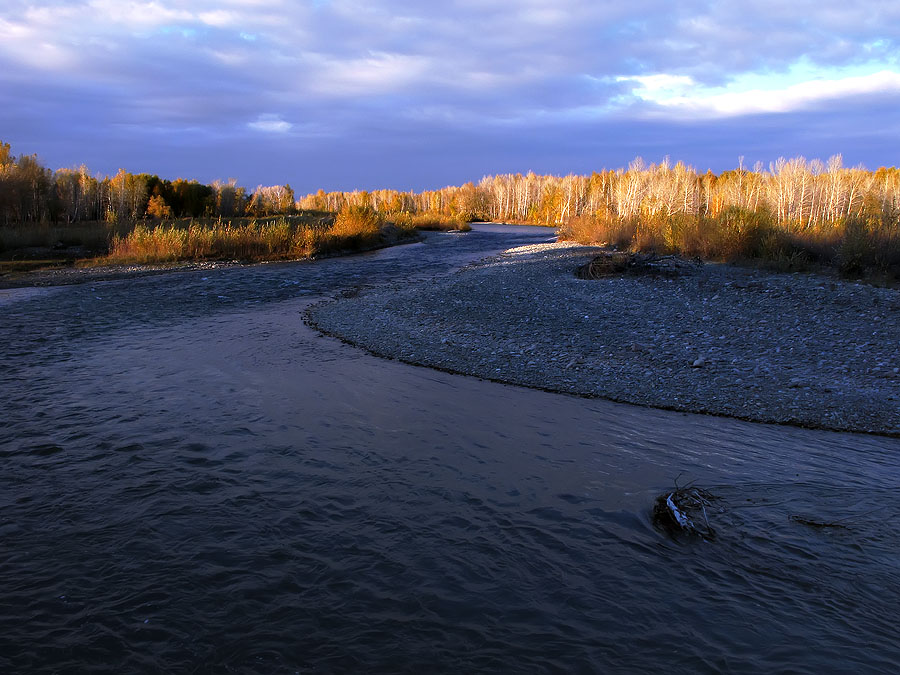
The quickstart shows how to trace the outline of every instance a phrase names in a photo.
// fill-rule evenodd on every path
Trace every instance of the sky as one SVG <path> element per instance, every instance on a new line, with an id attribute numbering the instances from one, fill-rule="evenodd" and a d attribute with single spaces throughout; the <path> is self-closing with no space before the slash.
<path id="1" fill-rule="evenodd" d="M 722 0 L 445 0 L 433 3 L 414 0 L 3 0 L 0 10 L 0 141 L 11 143 L 13 154 L 35 154 L 51 169 L 86 164 L 93 173 L 113 175 L 118 169 L 208 181 L 233 178 L 246 187 L 290 183 L 298 195 L 317 190 L 434 189 L 500 173 L 570 174 L 622 167 L 639 155 L 648 163 L 669 159 L 714 172 L 797 156 L 825 159 L 841 153 L 845 165 L 892 166 L 900 162 L 900 3 L 895 0 Z"/>

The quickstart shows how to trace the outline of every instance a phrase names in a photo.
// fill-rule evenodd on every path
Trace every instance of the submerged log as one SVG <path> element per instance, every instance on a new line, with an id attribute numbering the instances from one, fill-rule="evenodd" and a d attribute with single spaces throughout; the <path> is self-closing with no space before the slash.
<path id="1" fill-rule="evenodd" d="M 655 502 L 653 513 L 653 520 L 657 526 L 671 534 L 685 534 L 694 535 L 709 540 L 715 538 L 715 531 L 709 521 L 707 509 L 717 497 L 709 492 L 698 487 L 686 487 L 660 495 Z"/>

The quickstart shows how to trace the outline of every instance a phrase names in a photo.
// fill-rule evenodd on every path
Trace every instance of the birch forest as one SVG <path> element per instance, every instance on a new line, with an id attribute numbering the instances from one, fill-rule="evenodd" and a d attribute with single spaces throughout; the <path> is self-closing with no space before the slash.
<path id="1" fill-rule="evenodd" d="M 260 186 L 250 191 L 232 181 L 202 184 L 194 180 L 167 180 L 151 174 L 134 174 L 121 170 L 113 176 L 93 176 L 86 167 L 50 171 L 33 155 L 13 156 L 9 144 L 0 143 L 0 225 L 22 227 L 38 224 L 61 226 L 82 222 L 150 224 L 187 218 L 253 218 L 314 212 L 337 213 L 347 209 L 365 209 L 392 219 L 428 215 L 464 221 L 495 221 L 559 227 L 560 236 L 588 243 L 610 243 L 634 249 L 651 249 L 712 258 L 759 257 L 841 264 L 849 270 L 874 266 L 900 276 L 900 169 L 845 167 L 839 154 L 825 161 L 796 157 L 746 169 L 741 158 L 736 169 L 717 174 L 700 172 L 680 162 L 648 164 L 638 157 L 626 168 L 576 175 L 501 174 L 483 177 L 480 181 L 419 192 L 391 190 L 316 192 L 296 199 L 290 185 Z"/>
<path id="2" fill-rule="evenodd" d="M 430 212 L 463 216 L 469 219 L 559 226 L 578 216 L 610 215 L 620 219 L 669 217 L 681 215 L 714 217 L 731 206 L 754 211 L 765 209 L 777 222 L 801 229 L 823 227 L 847 218 L 879 215 L 887 226 L 900 218 L 900 169 L 883 167 L 874 172 L 844 167 L 840 155 L 825 162 L 803 158 L 779 159 L 765 171 L 760 164 L 751 171 L 740 168 L 717 175 L 710 172 L 700 173 L 682 163 L 671 165 L 668 161 L 647 165 L 639 157 L 626 168 L 579 175 L 506 174 L 483 177 L 480 182 L 418 193 L 387 190 L 319 193 L 300 198 L 299 207 L 337 212 L 344 204 L 366 205 L 383 212 Z"/>

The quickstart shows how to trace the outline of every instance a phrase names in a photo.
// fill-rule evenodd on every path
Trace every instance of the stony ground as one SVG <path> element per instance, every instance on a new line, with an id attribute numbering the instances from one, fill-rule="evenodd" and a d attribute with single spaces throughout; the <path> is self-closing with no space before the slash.
<path id="1" fill-rule="evenodd" d="M 383 356 L 510 383 L 658 407 L 823 428 L 900 435 L 900 292 L 809 275 L 772 273 L 718 264 L 682 266 L 678 277 L 618 276 L 597 280 L 576 279 L 574 271 L 597 253 L 596 249 L 560 243 L 518 248 L 455 273 L 412 285 L 381 286 L 313 307 L 308 315 L 312 325 Z"/>

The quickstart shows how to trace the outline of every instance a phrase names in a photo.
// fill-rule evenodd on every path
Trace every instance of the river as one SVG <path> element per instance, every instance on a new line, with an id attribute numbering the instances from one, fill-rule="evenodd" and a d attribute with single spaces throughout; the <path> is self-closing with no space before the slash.
<path id="1" fill-rule="evenodd" d="M 900 661 L 900 440 L 781 427 L 589 400 L 498 384 L 375 358 L 307 327 L 300 316 L 309 303 L 361 285 L 440 274 L 507 247 L 548 240 L 547 230 L 482 226 L 467 235 L 431 234 L 425 242 L 352 257 L 188 272 L 55 288 L 0 305 L 0 672 L 324 673 L 329 672 L 897 672 Z M 716 540 L 670 536 L 652 524 L 653 500 L 677 483 L 694 482 L 719 497 L 711 514 Z"/>

